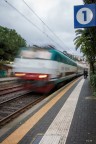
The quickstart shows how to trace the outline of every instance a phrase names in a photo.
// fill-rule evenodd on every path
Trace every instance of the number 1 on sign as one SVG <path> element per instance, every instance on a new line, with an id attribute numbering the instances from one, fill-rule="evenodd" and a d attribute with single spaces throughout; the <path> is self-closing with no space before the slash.
<path id="1" fill-rule="evenodd" d="M 76 15 L 77 20 L 79 23 L 85 25 L 83 24 L 87 24 L 91 22 L 93 17 L 93 13 L 92 13 L 91 9 L 87 8 L 82 8 L 79 10 L 78 11 Z"/>
<path id="2" fill-rule="evenodd" d="M 87 21 L 87 12 L 86 11 L 82 11 L 82 12 L 84 16 L 84 21 Z"/>

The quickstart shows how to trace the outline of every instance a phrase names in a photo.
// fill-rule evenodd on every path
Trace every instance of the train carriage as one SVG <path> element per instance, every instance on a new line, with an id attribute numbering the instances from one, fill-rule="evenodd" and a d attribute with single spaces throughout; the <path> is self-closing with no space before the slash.
<path id="1" fill-rule="evenodd" d="M 26 80 L 30 80 L 33 87 L 34 86 L 36 89 L 36 91 L 41 92 L 48 91 L 58 84 L 74 77 L 78 75 L 83 74 L 83 68 L 81 67 L 78 68 L 77 63 L 65 55 L 61 52 L 55 49 L 55 48 L 51 46 L 37 47 L 39 46 L 34 46 L 31 48 L 25 48 L 21 49 L 17 58 L 15 58 L 14 65 L 14 70 L 15 76 L 19 77 L 22 79 Z M 79 74 L 78 72 L 79 69 Z"/>

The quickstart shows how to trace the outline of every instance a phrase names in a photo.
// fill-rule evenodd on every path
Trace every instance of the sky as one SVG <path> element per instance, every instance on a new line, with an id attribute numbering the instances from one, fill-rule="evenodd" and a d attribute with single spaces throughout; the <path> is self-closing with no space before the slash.
<path id="1" fill-rule="evenodd" d="M 28 46 L 29 45 L 31 46 L 34 45 L 54 45 L 58 50 L 62 51 L 66 51 L 69 53 L 77 55 L 82 55 L 79 50 L 77 52 L 75 49 L 74 41 L 73 41 L 76 36 L 75 34 L 74 23 L 74 6 L 83 4 L 82 0 L 0 0 L 0 26 L 6 27 L 11 29 L 15 29 L 19 35 L 20 34 L 26 41 Z"/>

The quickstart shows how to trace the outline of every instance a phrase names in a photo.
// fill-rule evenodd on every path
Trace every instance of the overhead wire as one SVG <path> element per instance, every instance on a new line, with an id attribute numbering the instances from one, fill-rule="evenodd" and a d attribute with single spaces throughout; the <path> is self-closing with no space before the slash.
<path id="1" fill-rule="evenodd" d="M 65 45 L 63 41 L 58 37 L 48 25 L 41 19 L 31 7 L 23 0 L 22 0 L 26 6 L 30 9 L 32 13 L 34 13 L 35 16 L 43 23 L 54 36 L 58 39 Z M 71 49 L 67 47 L 69 50 Z M 63 47 L 63 49 L 64 49 L 64 48 Z"/>
<path id="2" fill-rule="evenodd" d="M 39 20 L 47 27 L 50 32 L 62 42 L 63 42 L 52 30 L 45 22 L 41 19 L 31 7 L 23 0 L 22 0 L 29 9 L 33 12 L 36 17 L 38 17 Z"/>
<path id="3" fill-rule="evenodd" d="M 3 0 L 14 9 L 23 17 L 30 23 L 35 27 L 42 33 L 45 35 L 46 35 L 46 37 L 50 39 L 50 40 L 58 45 L 58 46 L 62 48 L 59 44 L 52 39 L 49 35 L 44 32 L 42 32 L 42 30 L 30 20 L 23 14 L 11 4 L 6 0 Z"/>
<path id="4" fill-rule="evenodd" d="M 14 9 L 24 18 L 35 27 L 42 33 L 45 35 L 47 35 L 45 36 L 51 40 L 51 41 L 55 43 L 60 47 L 63 49 L 59 44 L 52 39 L 49 35 L 44 32 L 42 32 L 42 30 L 30 20 L 23 14 L 15 7 L 10 3 L 6 0 L 4 0 L 8 5 Z"/>
<path id="5" fill-rule="evenodd" d="M 14 9 L 24 18 L 35 27 L 42 33 L 45 35 L 46 35 L 46 37 L 56 44 L 63 50 L 65 49 L 55 41 L 47 34 L 43 31 L 29 19 L 15 7 L 10 3 L 6 0 L 4 0 L 8 5 Z M 51 29 L 47 26 L 37 14 L 33 11 L 35 15 L 40 19 L 38 20 L 41 20 L 44 25 L 46 25 L 47 28 L 53 33 Z M 27 6 L 27 3 L 23 0 L 24 4 L 25 2 Z M 32 11 L 31 7 L 30 10 Z M 56 37 L 55 33 L 54 34 Z M 29 6 L 28 5 L 28 7 L 29 7 Z"/>

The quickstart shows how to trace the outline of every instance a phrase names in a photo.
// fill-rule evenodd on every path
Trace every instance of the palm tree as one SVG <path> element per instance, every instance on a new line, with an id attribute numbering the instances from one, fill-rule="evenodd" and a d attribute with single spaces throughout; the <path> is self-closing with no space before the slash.
<path id="1" fill-rule="evenodd" d="M 96 0 L 83 0 L 84 4 L 87 4 L 96 3 Z"/>
<path id="2" fill-rule="evenodd" d="M 96 35 L 94 38 L 93 35 L 92 31 L 94 30 L 87 28 L 85 29 L 77 29 L 75 32 L 77 37 L 73 40 L 76 41 L 74 43 L 76 46 L 76 51 L 79 47 L 80 49 L 80 51 L 83 52 L 84 56 L 86 56 L 87 59 L 90 65 L 90 68 L 93 73 L 94 73 L 94 66 L 96 55 L 95 40 L 94 40 L 96 37 Z"/>

